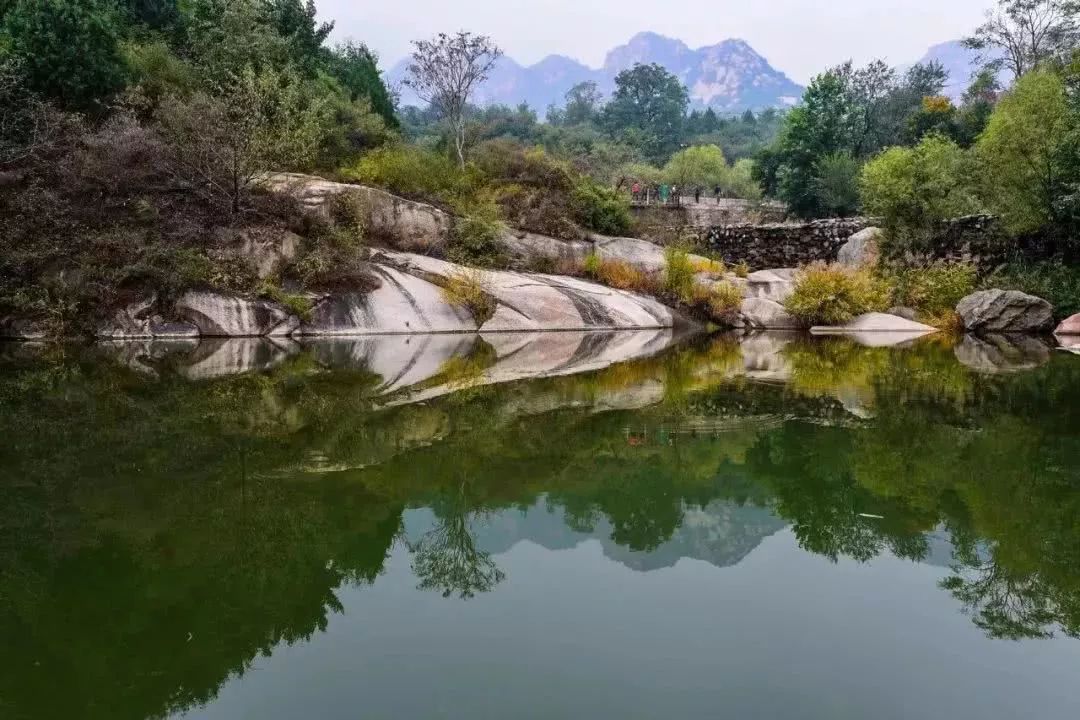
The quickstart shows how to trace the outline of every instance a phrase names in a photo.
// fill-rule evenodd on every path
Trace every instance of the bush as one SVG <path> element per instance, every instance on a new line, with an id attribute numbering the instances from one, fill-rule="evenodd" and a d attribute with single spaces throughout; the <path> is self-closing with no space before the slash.
<path id="1" fill-rule="evenodd" d="M 898 269 L 889 274 L 889 279 L 895 290 L 895 298 L 897 303 L 917 310 L 926 320 L 945 320 L 949 313 L 953 312 L 960 300 L 975 290 L 977 279 L 977 269 L 970 264 L 938 262 L 928 266 Z"/>
<path id="2" fill-rule="evenodd" d="M 860 170 L 860 162 L 849 153 L 842 152 L 826 155 L 817 161 L 814 167 L 814 186 L 818 199 L 820 210 L 830 216 L 846 217 L 858 211 L 859 202 L 858 181 Z"/>
<path id="3" fill-rule="evenodd" d="M 981 207 L 971 190 L 972 163 L 963 150 L 950 140 L 933 135 L 925 138 L 914 148 L 890 148 L 872 160 L 864 167 L 860 182 L 860 195 L 865 213 L 884 217 L 890 244 L 895 251 L 922 247 L 930 239 L 934 225 L 940 221 L 979 212 Z"/>
<path id="4" fill-rule="evenodd" d="M 442 293 L 447 302 L 454 306 L 467 309 L 473 316 L 478 326 L 483 324 L 493 316 L 497 307 L 497 302 L 488 290 L 482 272 L 477 270 L 463 270 L 451 274 L 446 278 L 442 287 Z"/>
<path id="5" fill-rule="evenodd" d="M 748 264 L 744 261 L 740 261 L 734 268 L 734 272 L 736 276 L 743 279 L 747 278 L 750 273 L 750 268 Z"/>
<path id="6" fill-rule="evenodd" d="M 602 186 L 588 179 L 582 179 L 577 185 L 573 194 L 573 205 L 576 220 L 586 228 L 609 235 L 622 235 L 630 231 L 631 219 L 628 202 L 624 196 L 613 189 Z"/>
<path id="7" fill-rule="evenodd" d="M 353 167 L 343 170 L 341 174 L 347 180 L 384 187 L 394 193 L 407 197 L 438 202 L 445 204 L 452 204 L 472 194 L 473 180 L 445 155 L 411 145 L 402 145 L 383 147 L 366 154 Z"/>
<path id="8" fill-rule="evenodd" d="M 696 274 L 706 274 L 712 277 L 721 277 L 728 271 L 723 261 L 704 258 L 696 258 L 690 261 Z"/>
<path id="9" fill-rule="evenodd" d="M 1042 298 L 1053 304 L 1055 316 L 1059 318 L 1067 317 L 1080 312 L 1080 267 L 1055 261 L 1029 263 L 1017 262 L 1006 265 L 985 278 L 979 286 L 984 289 L 997 288 L 1007 290 L 1019 290 Z"/>
<path id="10" fill-rule="evenodd" d="M 686 249 L 676 246 L 670 246 L 665 249 L 665 266 L 663 276 L 663 290 L 676 299 L 688 304 L 692 303 L 695 284 L 695 271 Z"/>
<path id="11" fill-rule="evenodd" d="M 719 322 L 725 322 L 730 319 L 733 313 L 740 308 L 743 299 L 741 289 L 728 282 L 723 282 L 711 286 L 699 285 L 694 288 L 691 305 L 710 319 Z"/>
<path id="12" fill-rule="evenodd" d="M 457 263 L 481 267 L 491 267 L 503 265 L 505 261 L 504 249 L 500 239 L 505 228 L 499 217 L 499 208 L 490 202 L 474 206 L 465 216 L 456 219 L 448 247 L 447 258 Z"/>
<path id="13" fill-rule="evenodd" d="M 593 252 L 585 258 L 581 269 L 585 275 L 600 283 L 613 288 L 646 293 L 652 293 L 655 289 L 654 284 L 648 274 L 634 266 L 624 261 L 603 259 Z"/>
<path id="14" fill-rule="evenodd" d="M 796 274 L 794 290 L 784 304 L 788 312 L 807 325 L 831 325 L 842 324 L 863 313 L 883 310 L 888 307 L 891 293 L 887 283 L 864 270 L 852 270 L 839 265 L 829 265 L 819 262 L 800 269 Z"/>

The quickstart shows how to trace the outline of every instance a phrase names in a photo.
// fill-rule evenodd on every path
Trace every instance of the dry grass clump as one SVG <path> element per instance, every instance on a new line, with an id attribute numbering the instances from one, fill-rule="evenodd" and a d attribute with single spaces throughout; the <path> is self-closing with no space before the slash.
<path id="1" fill-rule="evenodd" d="M 657 283 L 648 273 L 625 261 L 600 258 L 597 254 L 593 253 L 586 257 L 582 263 L 580 273 L 602 284 L 613 288 L 649 294 L 655 294 L 657 290 Z"/>
<path id="2" fill-rule="evenodd" d="M 741 290 L 730 282 L 722 282 L 711 286 L 697 285 L 694 289 L 690 305 L 713 321 L 723 323 L 731 319 L 733 315 L 741 306 L 743 298 Z"/>
<path id="3" fill-rule="evenodd" d="M 699 258 L 692 258 L 690 262 L 693 269 L 696 274 L 706 274 L 711 277 L 718 278 L 723 276 L 727 271 L 727 267 L 722 261 L 697 257 Z"/>
<path id="4" fill-rule="evenodd" d="M 494 315 L 497 307 L 497 301 L 488 289 L 482 271 L 471 269 L 464 269 L 452 273 L 445 278 L 441 289 L 444 299 L 451 305 L 467 309 L 473 316 L 478 326 L 482 325 Z"/>
<path id="5" fill-rule="evenodd" d="M 750 268 L 748 264 L 744 261 L 740 261 L 737 265 L 734 266 L 733 271 L 737 277 L 746 279 L 750 273 Z"/>
<path id="6" fill-rule="evenodd" d="M 892 293 L 888 283 L 867 270 L 847 268 L 841 265 L 817 262 L 800 269 L 796 275 L 794 290 L 784 304 L 787 311 L 807 325 L 833 325 L 842 324 L 863 313 L 883 310 L 889 306 Z"/>

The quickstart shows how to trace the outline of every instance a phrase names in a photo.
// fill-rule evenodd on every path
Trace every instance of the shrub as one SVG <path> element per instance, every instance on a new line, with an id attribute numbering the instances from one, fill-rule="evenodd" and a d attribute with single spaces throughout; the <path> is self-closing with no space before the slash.
<path id="1" fill-rule="evenodd" d="M 262 283 L 257 290 L 257 294 L 273 301 L 283 306 L 294 315 L 305 321 L 310 321 L 313 305 L 311 298 L 303 294 L 286 292 L 276 283 L 267 280 Z"/>
<path id="2" fill-rule="evenodd" d="M 827 154 L 815 163 L 813 183 L 818 199 L 820 209 L 828 215 L 844 217 L 854 214 L 858 209 L 859 202 L 858 181 L 861 166 L 858 160 L 846 152 Z"/>
<path id="3" fill-rule="evenodd" d="M 456 219 L 448 246 L 447 255 L 449 259 L 456 263 L 482 267 L 492 267 L 503 264 L 505 260 L 501 237 L 505 229 L 499 218 L 499 208 L 490 202 L 474 206 L 465 216 Z"/>
<path id="4" fill-rule="evenodd" d="M 866 270 L 854 270 L 818 262 L 800 269 L 795 278 L 794 290 L 784 304 L 787 311 L 807 325 L 823 324 L 830 325 L 845 323 L 861 313 L 883 310 L 889 306 L 890 292 L 889 285 Z"/>
<path id="5" fill-rule="evenodd" d="M 743 299 L 741 289 L 728 282 L 722 282 L 711 286 L 701 285 L 696 286 L 693 291 L 691 305 L 710 319 L 719 322 L 726 322 L 735 311 L 739 309 Z"/>
<path id="6" fill-rule="evenodd" d="M 675 298 L 688 304 L 692 302 L 695 283 L 694 274 L 694 268 L 686 249 L 678 246 L 670 246 L 665 249 L 665 266 L 663 274 L 663 290 Z"/>
<path id="7" fill-rule="evenodd" d="M 1080 267 L 1055 261 L 1029 263 L 1016 262 L 1005 265 L 984 279 L 980 286 L 985 289 L 995 288 L 1007 290 L 1019 290 L 1045 299 L 1053 305 L 1056 318 L 1063 318 L 1080 312 Z"/>
<path id="8" fill-rule="evenodd" d="M 575 187 L 573 195 L 573 204 L 575 219 L 583 226 L 597 232 L 612 235 L 621 235 L 630 231 L 631 219 L 628 202 L 624 196 L 613 189 L 602 186 L 585 177 Z"/>
<path id="9" fill-rule="evenodd" d="M 943 318 L 949 313 L 953 311 L 961 299 L 975 290 L 977 279 L 977 269 L 970 264 L 938 262 L 928 266 L 899 269 L 889 274 L 889 279 L 895 289 L 895 298 L 897 303 L 917 310 L 927 319 Z"/>
<path id="10" fill-rule="evenodd" d="M 750 273 L 750 268 L 748 264 L 744 261 L 740 261 L 734 268 L 734 272 L 737 277 L 746 279 Z"/>
<path id="11" fill-rule="evenodd" d="M 384 187 L 398 195 L 450 204 L 471 193 L 472 179 L 445 155 L 411 145 L 392 145 L 375 150 L 362 157 L 353 167 L 343 170 L 341 174 L 347 180 Z"/>
<path id="12" fill-rule="evenodd" d="M 972 172 L 971 161 L 954 142 L 932 134 L 925 138 L 914 148 L 890 148 L 873 159 L 864 167 L 860 181 L 860 194 L 864 210 L 868 214 L 883 217 L 891 245 L 896 250 L 921 247 L 929 240 L 933 227 L 937 222 L 980 211 L 980 205 L 970 189 Z"/>
<path id="13" fill-rule="evenodd" d="M 473 316 L 478 326 L 483 324 L 493 316 L 497 307 L 497 302 L 493 295 L 489 292 L 482 272 L 477 270 L 462 270 L 452 273 L 446 277 L 442 289 L 442 293 L 447 302 L 454 306 L 467 309 Z"/>
<path id="14" fill-rule="evenodd" d="M 594 252 L 586 256 L 582 264 L 582 270 L 588 277 L 596 278 L 599 274 L 601 263 L 602 262 L 600 256 Z"/>

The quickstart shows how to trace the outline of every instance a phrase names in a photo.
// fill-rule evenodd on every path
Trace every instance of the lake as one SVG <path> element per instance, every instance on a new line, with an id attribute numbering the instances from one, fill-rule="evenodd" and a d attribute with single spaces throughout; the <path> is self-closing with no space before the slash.
<path id="1" fill-rule="evenodd" d="M 1035 340 L 926 339 L 889 348 L 870 341 L 778 335 L 679 338 L 656 333 L 385 337 L 297 343 L 266 339 L 67 347 L 0 345 L 0 718 L 740 718 L 1076 718 L 1080 707 L 1080 358 Z"/>

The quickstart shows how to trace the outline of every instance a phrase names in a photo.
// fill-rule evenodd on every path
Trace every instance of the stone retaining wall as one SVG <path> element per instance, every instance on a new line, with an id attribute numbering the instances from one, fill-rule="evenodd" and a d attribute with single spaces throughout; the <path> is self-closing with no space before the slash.
<path id="1" fill-rule="evenodd" d="M 816 261 L 834 261 L 840 248 L 851 235 L 875 224 L 872 219 L 861 218 L 822 220 L 798 224 L 790 223 L 754 225 L 715 226 L 706 230 L 701 237 L 704 246 L 730 264 L 745 262 L 755 269 L 794 267 Z"/>

